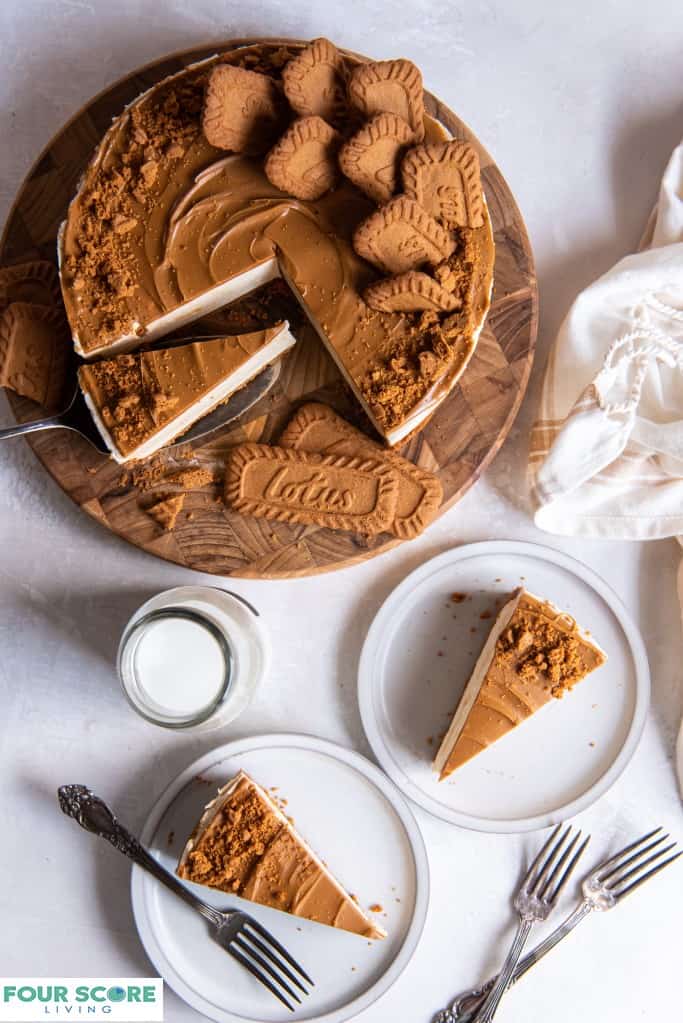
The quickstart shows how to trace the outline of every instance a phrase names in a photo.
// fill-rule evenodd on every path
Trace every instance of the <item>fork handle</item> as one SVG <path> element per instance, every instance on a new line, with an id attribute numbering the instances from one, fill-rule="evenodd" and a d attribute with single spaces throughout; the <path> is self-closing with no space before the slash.
<path id="1" fill-rule="evenodd" d="M 499 1004 L 509 984 L 529 934 L 534 922 L 533 918 L 522 916 L 519 922 L 516 934 L 499 974 L 484 1001 L 475 1018 L 476 1023 L 491 1023 L 497 1010 Z"/>
<path id="2" fill-rule="evenodd" d="M 65 814 L 71 817 L 86 830 L 108 841 L 118 850 L 139 866 L 146 870 L 214 925 L 219 926 L 224 916 L 198 898 L 172 874 L 164 868 L 118 820 L 104 801 L 82 785 L 67 785 L 59 788 L 58 793 L 60 807 Z"/>
<path id="3" fill-rule="evenodd" d="M 592 910 L 592 904 L 584 899 L 564 921 L 522 959 L 515 968 L 508 985 L 513 985 L 576 927 Z M 438 1023 L 473 1023 L 477 1012 L 482 1006 L 487 995 L 491 990 L 497 978 L 493 977 L 480 987 L 466 992 L 457 998 L 450 1008 L 437 1016 Z"/>

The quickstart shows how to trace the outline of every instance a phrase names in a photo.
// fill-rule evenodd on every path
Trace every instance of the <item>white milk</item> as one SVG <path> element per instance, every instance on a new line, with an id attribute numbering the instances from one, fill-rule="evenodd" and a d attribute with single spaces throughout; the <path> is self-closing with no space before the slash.
<path id="1" fill-rule="evenodd" d="M 226 667 L 222 650 L 216 638 L 202 625 L 189 619 L 169 618 L 150 622 L 136 645 L 134 659 L 135 673 L 141 692 L 151 709 L 173 717 L 192 717 L 216 702 L 224 685 Z"/>
<path id="2" fill-rule="evenodd" d="M 213 727 L 226 724 L 243 712 L 268 669 L 269 659 L 269 638 L 257 610 L 240 596 L 216 587 L 186 586 L 163 592 L 150 599 L 132 616 L 121 639 L 117 662 L 120 681 L 131 704 L 148 721 L 170 728 Z"/>

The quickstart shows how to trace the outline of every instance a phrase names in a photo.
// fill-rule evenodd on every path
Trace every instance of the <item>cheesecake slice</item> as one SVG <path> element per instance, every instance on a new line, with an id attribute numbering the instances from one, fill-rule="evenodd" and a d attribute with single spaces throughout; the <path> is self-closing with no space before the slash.
<path id="1" fill-rule="evenodd" d="M 432 764 L 442 781 L 462 765 L 510 732 L 554 698 L 560 698 L 576 684 L 606 661 L 606 655 L 586 634 L 569 615 L 521 588 L 515 591 L 499 613 L 474 668 L 447 732 Z"/>
<path id="2" fill-rule="evenodd" d="M 79 371 L 79 383 L 94 420 L 114 459 L 118 462 L 146 458 L 184 433 L 196 422 L 243 387 L 295 344 L 286 322 L 274 327 L 250 333 L 196 342 L 158 350 L 141 351 L 82 366 Z"/>
<path id="3" fill-rule="evenodd" d="M 303 918 L 374 939 L 386 937 L 386 933 L 367 917 L 297 832 L 265 790 L 251 779 L 244 771 L 240 772 L 219 790 L 218 794 L 206 807 L 180 858 L 177 874 L 182 879 L 214 888 Z"/>

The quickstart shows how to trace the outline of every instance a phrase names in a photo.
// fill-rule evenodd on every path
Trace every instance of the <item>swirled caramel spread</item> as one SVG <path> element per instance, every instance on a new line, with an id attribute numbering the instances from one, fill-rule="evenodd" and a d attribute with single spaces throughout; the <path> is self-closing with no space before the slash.
<path id="1" fill-rule="evenodd" d="M 386 933 L 366 916 L 302 839 L 268 794 L 242 770 L 207 806 L 183 852 L 177 870 L 178 877 L 206 885 L 291 914 L 371 938 L 382 938 Z"/>
<path id="2" fill-rule="evenodd" d="M 201 107 L 207 76 L 218 61 L 262 71 L 278 79 L 289 52 L 264 44 L 228 53 L 166 80 L 138 99 L 111 125 L 69 210 L 61 238 L 62 289 L 77 348 L 86 358 L 114 346 L 133 347 L 217 306 L 279 274 L 285 278 L 378 430 L 391 439 L 409 419 L 413 430 L 450 389 L 469 358 L 490 302 L 494 246 L 487 213 L 483 228 L 454 228 L 455 252 L 432 271 L 455 298 L 448 316 L 432 312 L 384 313 L 371 309 L 362 299 L 363 290 L 382 274 L 353 251 L 353 231 L 377 207 L 348 180 L 316 201 L 300 201 L 280 191 L 265 176 L 262 159 L 226 154 L 210 145 L 201 131 Z M 427 139 L 441 139 L 445 133 L 435 121 L 425 118 Z"/>
<path id="3" fill-rule="evenodd" d="M 433 763 L 442 780 L 463 764 L 511 731 L 554 698 L 560 698 L 587 675 L 605 662 L 606 654 L 588 639 L 570 616 L 521 589 L 515 592 L 498 616 L 466 687 L 449 729 Z"/>

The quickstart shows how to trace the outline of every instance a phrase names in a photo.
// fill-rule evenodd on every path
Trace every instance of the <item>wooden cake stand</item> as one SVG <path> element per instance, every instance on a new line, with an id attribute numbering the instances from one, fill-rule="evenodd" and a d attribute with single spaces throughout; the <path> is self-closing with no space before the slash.
<path id="1" fill-rule="evenodd" d="M 358 423 L 358 413 L 333 363 L 312 329 L 291 311 L 298 344 L 287 356 L 276 386 L 246 415 L 249 421 L 199 441 L 161 452 L 155 462 L 154 486 L 134 481 L 137 474 L 97 453 L 85 440 L 70 431 L 52 430 L 26 439 L 45 468 L 75 503 L 113 532 L 152 554 L 199 571 L 228 576 L 286 578 L 335 569 L 376 555 L 401 542 L 386 533 L 370 539 L 317 527 L 296 526 L 243 517 L 230 511 L 222 501 L 220 481 L 188 492 L 174 530 L 165 533 L 144 509 L 156 500 L 183 488 L 164 482 L 163 476 L 197 464 L 215 470 L 218 480 L 226 449 L 243 440 L 273 442 L 294 408 L 304 399 L 325 401 Z M 470 140 L 478 148 L 496 245 L 493 302 L 474 355 L 459 384 L 422 431 L 413 436 L 401 453 L 439 476 L 445 493 L 441 514 L 461 498 L 491 462 L 504 441 L 522 401 L 530 373 L 537 330 L 537 290 L 532 253 L 521 214 L 499 169 L 467 127 L 446 107 L 427 92 L 426 109 L 456 137 Z M 242 39 L 174 55 L 144 67 L 104 91 L 79 112 L 47 146 L 21 187 L 0 242 L 0 262 L 7 264 L 35 258 L 55 259 L 57 233 L 86 164 L 112 119 L 147 88 L 191 63 L 235 46 L 267 40 Z M 18 422 L 37 417 L 38 409 L 32 402 L 7 393 Z M 231 332 L 245 330 L 243 315 Z M 285 304 L 290 299 L 282 292 L 275 300 Z"/>

